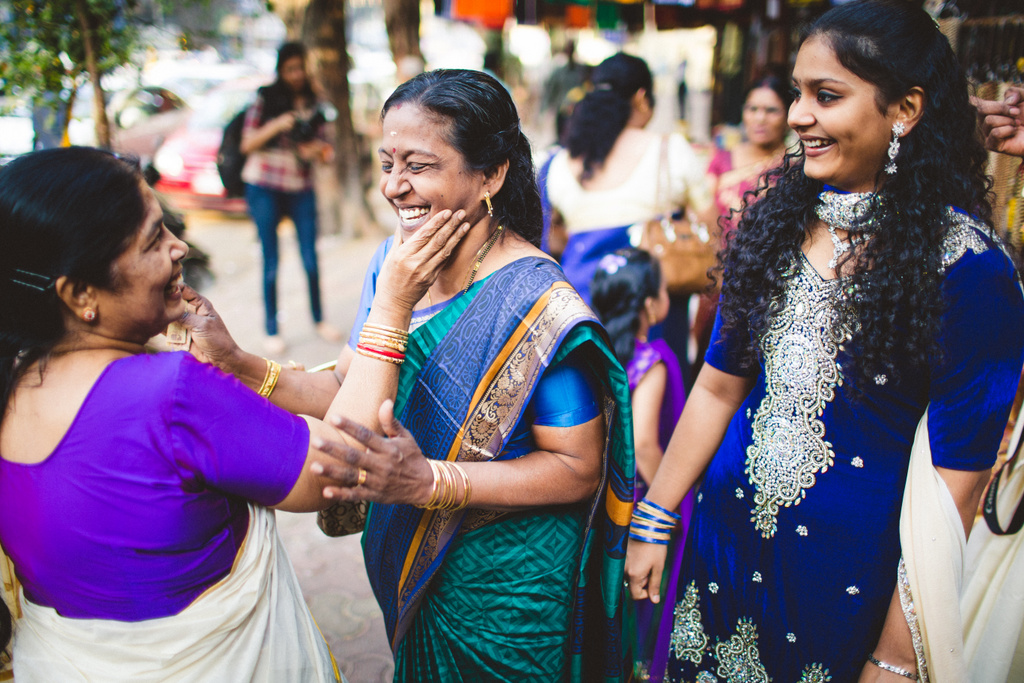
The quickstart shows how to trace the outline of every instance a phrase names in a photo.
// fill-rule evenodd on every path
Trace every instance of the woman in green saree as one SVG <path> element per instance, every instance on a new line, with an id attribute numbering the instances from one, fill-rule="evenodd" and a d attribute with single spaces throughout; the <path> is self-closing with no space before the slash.
<path id="1" fill-rule="evenodd" d="M 399 216 L 396 234 L 381 246 L 367 274 L 361 309 L 334 376 L 282 373 L 271 400 L 296 412 L 324 413 L 351 436 L 351 449 L 336 452 L 349 463 L 326 473 L 352 486 L 325 490 L 343 503 L 371 500 L 363 541 L 367 569 L 396 659 L 395 681 L 534 680 L 618 681 L 629 672 L 621 647 L 622 573 L 626 533 L 632 509 L 633 460 L 628 387 L 598 322 L 552 260 L 540 251 L 541 207 L 530 152 L 512 99 L 495 79 L 477 71 L 444 70 L 425 73 L 400 86 L 383 106 L 380 188 Z M 405 308 L 390 273 L 400 246 L 449 211 L 472 226 L 419 300 Z M 361 426 L 326 407 L 333 388 L 335 406 L 384 386 L 393 392 L 373 418 L 358 417 Z M 260 387 L 261 365 L 236 351 L 215 359 Z M 355 363 L 374 363 L 376 383 L 341 381 Z M 214 335 L 196 327 L 194 337 L 204 347 Z"/>

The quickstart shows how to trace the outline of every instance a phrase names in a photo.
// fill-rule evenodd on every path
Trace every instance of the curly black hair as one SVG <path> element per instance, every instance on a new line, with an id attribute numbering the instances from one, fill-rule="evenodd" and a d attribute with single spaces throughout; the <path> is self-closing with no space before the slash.
<path id="1" fill-rule="evenodd" d="M 420 74 L 399 86 L 386 101 L 381 111 L 381 121 L 393 106 L 406 103 L 414 104 L 432 113 L 441 120 L 447 141 L 461 154 L 467 167 L 474 170 L 487 170 L 508 161 L 509 167 L 502 187 L 492 198 L 494 218 L 498 224 L 514 232 L 535 246 L 540 246 L 543 222 L 540 194 L 533 165 L 531 146 L 522 130 L 516 106 L 507 90 L 496 79 L 481 71 L 457 69 L 438 69 Z"/>
<path id="2" fill-rule="evenodd" d="M 801 45 L 812 39 L 824 41 L 847 70 L 875 86 L 880 112 L 918 85 L 925 93 L 923 113 L 915 128 L 901 139 L 897 174 L 884 179 L 880 165 L 876 182 L 879 200 L 890 207 L 862 249 L 848 251 L 839 261 L 837 270 L 854 272 L 837 292 L 837 328 L 848 324 L 854 331 L 849 344 L 854 368 L 845 368 L 848 379 L 867 378 L 880 373 L 899 376 L 894 359 L 909 358 L 910 368 L 922 368 L 942 356 L 935 339 L 943 310 L 941 291 L 942 244 L 948 227 L 947 206 L 952 204 L 973 214 L 991 228 L 990 182 L 985 173 L 987 155 L 976 132 L 975 113 L 970 103 L 967 80 L 949 44 L 926 12 L 910 3 L 893 0 L 868 0 L 842 5 L 827 12 L 802 32 Z M 803 174 L 803 147 L 787 154 L 782 165 L 766 174 L 755 193 L 748 193 L 742 217 L 721 255 L 725 274 L 720 311 L 725 329 L 756 341 L 766 334 L 774 308 L 815 216 L 814 208 L 824 184 Z M 750 370 L 759 362 L 759 349 L 752 343 L 743 360 Z"/>

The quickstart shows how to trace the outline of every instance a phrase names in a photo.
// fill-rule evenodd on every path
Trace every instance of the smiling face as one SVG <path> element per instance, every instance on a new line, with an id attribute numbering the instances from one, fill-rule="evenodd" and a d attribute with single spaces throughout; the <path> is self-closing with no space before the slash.
<path id="1" fill-rule="evenodd" d="M 146 197 L 147 211 L 145 219 L 126 250 L 114 262 L 112 269 L 113 285 L 108 289 L 99 289 L 96 294 L 96 308 L 99 313 L 98 322 L 110 336 L 131 341 L 144 341 L 159 333 L 171 322 L 181 317 L 185 311 L 185 303 L 182 297 L 181 261 L 187 253 L 188 246 L 172 234 L 163 224 L 163 211 L 153 192 L 146 186 L 141 189 Z"/>
<path id="2" fill-rule="evenodd" d="M 454 210 L 463 209 L 467 212 L 466 221 L 473 225 L 487 217 L 482 198 L 486 189 L 484 172 L 467 168 L 464 157 L 445 138 L 445 127 L 438 115 L 411 104 L 396 104 L 387 113 L 383 122 L 382 142 L 378 152 L 381 164 L 380 190 L 395 210 L 402 230 L 407 234 L 413 233 L 433 216 L 446 209 Z"/>
<path id="3" fill-rule="evenodd" d="M 793 71 L 794 101 L 790 108 L 788 122 L 800 137 L 805 153 L 804 173 L 809 177 L 850 192 L 874 192 L 880 172 L 887 160 L 887 151 L 899 108 L 899 103 L 887 106 L 884 112 L 879 110 L 877 87 L 854 74 L 841 65 L 827 41 L 816 37 L 807 40 L 800 49 Z"/>
<path id="4" fill-rule="evenodd" d="M 776 92 L 768 87 L 760 87 L 750 91 L 744 104 L 742 118 L 743 125 L 748 141 L 759 147 L 774 149 L 782 144 L 785 136 L 787 115 L 784 103 Z"/>

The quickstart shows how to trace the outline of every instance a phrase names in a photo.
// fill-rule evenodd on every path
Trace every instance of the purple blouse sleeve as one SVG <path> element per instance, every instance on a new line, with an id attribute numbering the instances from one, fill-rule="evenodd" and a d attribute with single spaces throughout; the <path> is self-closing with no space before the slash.
<path id="1" fill-rule="evenodd" d="M 376 250 L 367 269 L 360 299 L 354 322 L 351 329 L 348 345 L 354 352 L 358 343 L 359 333 L 369 314 L 375 293 L 377 277 L 381 270 L 385 259 L 393 243 L 393 237 L 388 237 Z"/>
<path id="2" fill-rule="evenodd" d="M 310 434 L 305 420 L 277 407 L 242 384 L 235 378 L 212 366 L 200 363 L 187 354 L 183 354 L 175 382 L 174 395 L 169 422 L 174 455 L 186 486 L 194 485 L 195 489 L 212 489 L 269 506 L 278 503 L 286 497 L 298 479 L 307 456 Z"/>

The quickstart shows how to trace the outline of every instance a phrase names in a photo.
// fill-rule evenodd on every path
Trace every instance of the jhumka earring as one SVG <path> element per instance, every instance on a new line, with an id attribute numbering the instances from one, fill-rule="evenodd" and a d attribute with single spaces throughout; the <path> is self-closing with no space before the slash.
<path id="1" fill-rule="evenodd" d="M 85 308 L 82 314 L 82 318 L 87 322 L 93 322 L 96 318 L 96 311 L 91 308 Z"/>
<path id="2" fill-rule="evenodd" d="M 896 174 L 897 168 L 895 161 L 900 149 L 900 137 L 905 133 L 905 125 L 901 122 L 895 122 L 892 127 L 893 137 L 888 150 L 888 156 L 890 160 L 885 169 L 886 173 L 890 175 Z"/>
<path id="3" fill-rule="evenodd" d="M 488 215 L 493 217 L 493 208 L 490 197 L 489 191 L 485 191 L 484 195 L 483 200 L 486 203 Z"/>

